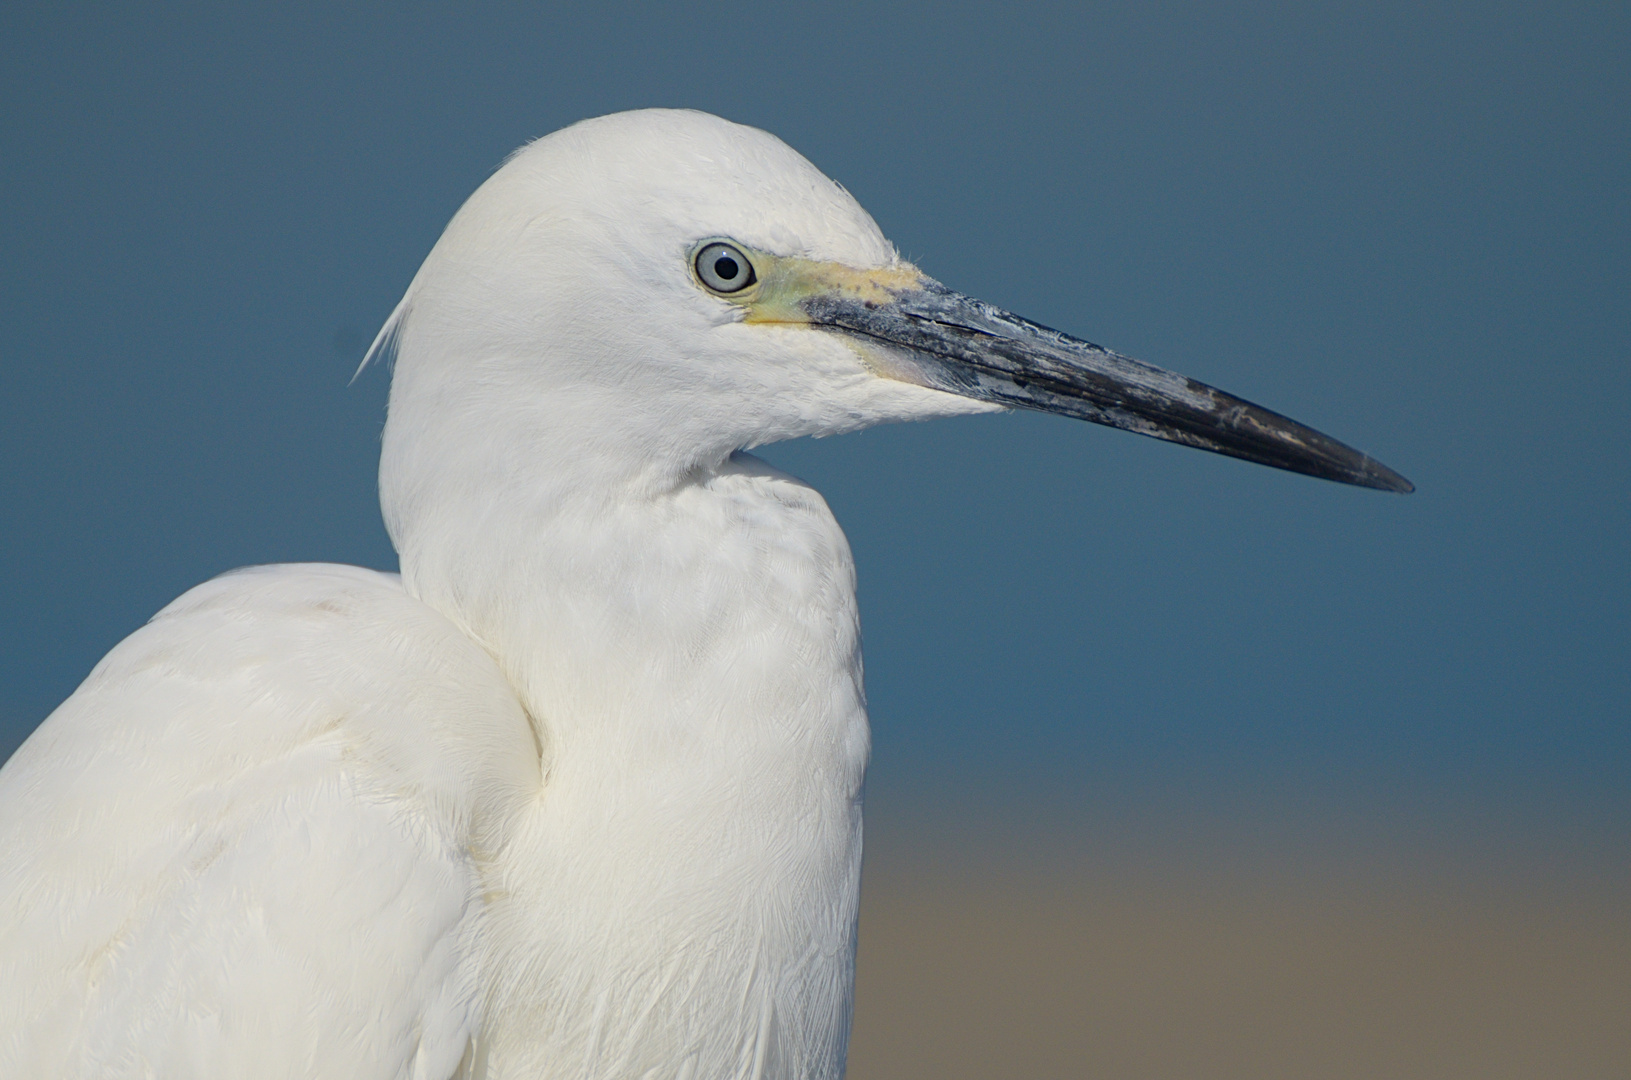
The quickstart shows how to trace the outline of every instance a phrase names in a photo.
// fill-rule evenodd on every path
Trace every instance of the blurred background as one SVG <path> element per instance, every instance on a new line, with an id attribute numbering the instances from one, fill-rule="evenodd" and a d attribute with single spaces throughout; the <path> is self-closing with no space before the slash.
<path id="1" fill-rule="evenodd" d="M 821 488 L 851 537 L 859 565 L 875 745 L 852 1077 L 1623 1077 L 1631 1074 L 1631 130 L 1631 8 L 1607 3 L 1238 3 L 784 5 L 52 4 L 7 0 L 0 25 L 0 753 L 9 753 L 116 642 L 191 584 L 244 563 L 321 559 L 395 568 L 373 491 L 387 374 L 352 371 L 449 216 L 515 145 L 586 116 L 646 105 L 698 107 L 776 132 L 851 190 L 910 259 L 953 287 L 1267 405 L 1359 446 L 1418 483 L 1408 498 L 1343 488 L 1048 416 L 976 417 L 768 448 L 763 455 Z"/>

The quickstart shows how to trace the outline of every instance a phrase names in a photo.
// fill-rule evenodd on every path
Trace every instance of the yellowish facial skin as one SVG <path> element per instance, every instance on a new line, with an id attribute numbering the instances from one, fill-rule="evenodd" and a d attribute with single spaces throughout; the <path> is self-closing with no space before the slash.
<path id="1" fill-rule="evenodd" d="M 815 295 L 838 295 L 851 297 L 862 302 L 891 303 L 902 293 L 922 287 L 927 277 L 914 267 L 904 262 L 889 267 L 861 270 L 839 263 L 778 256 L 732 243 L 751 260 L 758 281 L 737 293 L 722 294 L 722 298 L 745 309 L 744 321 L 750 323 L 807 323 L 809 319 L 802 306 L 803 301 Z"/>
<path id="2" fill-rule="evenodd" d="M 734 293 L 710 292 L 744 309 L 743 322 L 753 324 L 809 325 L 811 321 L 803 302 L 815 296 L 843 297 L 866 304 L 889 305 L 904 294 L 922 288 L 930 279 L 910 263 L 901 262 L 887 267 L 861 269 L 840 263 L 774 255 L 727 240 L 707 240 L 697 250 L 713 242 L 728 243 L 750 259 L 757 279 L 753 285 Z M 922 368 L 901 351 L 845 334 L 840 339 L 875 376 L 928 387 Z"/>

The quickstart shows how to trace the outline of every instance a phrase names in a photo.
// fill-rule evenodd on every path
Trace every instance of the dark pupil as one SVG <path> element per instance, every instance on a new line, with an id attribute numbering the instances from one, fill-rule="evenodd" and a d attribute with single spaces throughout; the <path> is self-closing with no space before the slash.
<path id="1" fill-rule="evenodd" d="M 722 280 L 732 280 L 739 274 L 739 264 L 729 256 L 722 256 L 715 261 L 714 268 L 717 276 Z"/>

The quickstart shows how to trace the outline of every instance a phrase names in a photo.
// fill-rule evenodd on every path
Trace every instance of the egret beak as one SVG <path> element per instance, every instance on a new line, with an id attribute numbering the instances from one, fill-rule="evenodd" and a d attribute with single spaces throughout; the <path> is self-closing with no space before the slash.
<path id="1" fill-rule="evenodd" d="M 1288 418 L 1204 384 L 1048 328 L 949 289 L 906 264 L 868 271 L 754 251 L 751 257 L 760 280 L 733 300 L 746 308 L 745 321 L 810 324 L 849 336 L 884 376 L 1006 406 L 1057 413 L 1281 469 L 1348 484 L 1402 493 L 1415 490 L 1407 479 L 1363 453 Z"/>
<path id="2" fill-rule="evenodd" d="M 1288 418 L 1198 382 L 1048 328 L 953 291 L 931 279 L 921 277 L 914 287 L 888 290 L 891 298 L 867 297 L 850 288 L 809 295 L 801 304 L 812 325 L 827 327 L 885 347 L 897 355 L 894 375 L 954 394 L 1015 407 L 1057 413 L 1278 468 L 1338 482 L 1407 494 L 1415 489 L 1407 479 L 1363 453 Z"/>

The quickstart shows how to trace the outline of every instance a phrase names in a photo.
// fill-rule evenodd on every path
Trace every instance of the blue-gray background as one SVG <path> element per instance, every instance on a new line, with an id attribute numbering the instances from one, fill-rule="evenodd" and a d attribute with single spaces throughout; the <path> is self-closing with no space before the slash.
<path id="1" fill-rule="evenodd" d="M 22 740 L 110 646 L 186 587 L 242 563 L 322 559 L 394 567 L 373 493 L 386 375 L 351 371 L 450 214 L 515 145 L 585 116 L 644 105 L 695 106 L 774 131 L 850 188 L 908 257 L 954 287 L 1266 404 L 1362 447 L 1419 484 L 1410 498 L 1337 487 L 1052 417 L 1019 414 L 896 428 L 766 451 L 826 492 L 859 557 L 879 811 L 998 823 L 1001 838 L 1159 820 L 1180 833 L 1456 850 L 1484 859 L 1526 852 L 1614 864 L 1631 836 L 1631 451 L 1631 136 L 1631 8 L 1602 3 L 960 5 L 398 5 L 60 5 L 10 0 L 0 22 L 0 752 Z"/>

